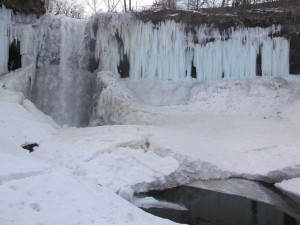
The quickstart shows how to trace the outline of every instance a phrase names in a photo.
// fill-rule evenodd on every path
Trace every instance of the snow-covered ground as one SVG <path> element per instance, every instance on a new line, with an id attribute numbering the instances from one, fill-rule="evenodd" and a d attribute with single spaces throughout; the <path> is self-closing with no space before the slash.
<path id="1" fill-rule="evenodd" d="M 38 111 L 32 103 L 24 99 L 21 94 L 1 88 L 0 93 L 0 184 L 0 225 L 57 224 L 173 224 L 173 222 L 155 217 L 144 212 L 116 194 L 121 187 L 136 184 L 147 187 L 148 183 L 157 181 L 174 172 L 178 167 L 178 162 L 170 157 L 162 158 L 151 152 L 146 153 L 140 146 L 125 146 L 131 142 L 136 143 L 135 138 L 139 140 L 139 136 L 133 137 L 138 133 L 137 128 L 123 127 L 105 127 L 81 129 L 61 129 L 49 118 Z M 24 143 L 38 143 L 40 147 L 35 147 L 35 151 L 31 153 L 21 147 Z"/>
<path id="2" fill-rule="evenodd" d="M 208 84 L 203 82 L 190 84 L 191 92 L 187 94 L 188 88 L 179 89 L 182 93 L 177 96 L 177 101 L 167 104 L 169 100 L 163 99 L 163 106 L 156 101 L 156 106 L 149 104 L 146 93 L 140 98 L 136 95 L 141 92 L 125 81 L 120 81 L 107 73 L 100 73 L 99 78 L 106 85 L 99 98 L 98 113 L 109 123 L 125 124 L 83 128 L 60 128 L 48 117 L 36 109 L 34 105 L 21 94 L 10 90 L 3 86 L 7 79 L 0 78 L 0 183 L 0 225 L 55 224 L 172 224 L 175 223 L 149 215 L 121 197 L 127 194 L 130 201 L 132 191 L 138 192 L 169 187 L 200 179 L 204 180 L 222 178 L 239 177 L 277 182 L 287 179 L 300 177 L 300 79 L 291 77 L 283 78 L 253 78 L 245 80 L 229 80 Z M 27 143 L 36 143 L 40 145 L 31 153 L 20 146 Z M 145 199 L 135 204 L 158 204 L 152 199 Z M 295 181 L 289 185 L 293 190 L 293 194 L 300 195 Z M 166 95 L 179 87 L 175 84 L 165 90 Z M 148 98 L 159 98 L 153 92 Z M 277 186 L 283 187 L 284 182 Z"/>
<path id="3" fill-rule="evenodd" d="M 276 187 L 281 190 L 292 198 L 299 203 L 300 203 L 300 193 L 299 189 L 300 185 L 300 177 L 296 178 L 285 180 L 279 183 L 275 184 Z"/>

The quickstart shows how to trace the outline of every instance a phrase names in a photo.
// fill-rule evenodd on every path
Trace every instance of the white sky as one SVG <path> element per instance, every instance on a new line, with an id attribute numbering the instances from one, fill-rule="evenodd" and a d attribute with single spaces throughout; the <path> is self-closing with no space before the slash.
<path id="1" fill-rule="evenodd" d="M 144 5 L 144 7 L 151 6 L 155 0 L 132 0 L 132 5 L 133 9 L 141 9 Z M 99 0 L 99 2 L 103 2 L 102 3 L 100 7 L 105 13 L 107 11 L 107 7 L 104 3 L 104 0 Z M 124 0 L 120 0 L 120 2 L 118 6 L 118 11 L 122 11 L 123 9 L 123 4 Z M 90 7 L 86 6 L 86 13 L 89 14 L 91 13 Z M 85 0 L 78 0 L 80 1 L 85 5 L 87 4 L 83 1 Z M 128 5 L 128 0 L 126 0 L 127 2 Z"/>

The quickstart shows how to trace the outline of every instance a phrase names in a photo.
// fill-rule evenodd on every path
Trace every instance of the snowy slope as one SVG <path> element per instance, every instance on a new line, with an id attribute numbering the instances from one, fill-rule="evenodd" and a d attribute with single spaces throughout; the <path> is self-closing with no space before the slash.
<path id="1" fill-rule="evenodd" d="M 105 72 L 106 84 L 110 88 L 99 97 L 103 104 L 107 104 L 105 113 L 110 113 L 109 106 L 117 107 L 117 116 L 122 122 L 140 123 L 141 125 L 120 125 L 84 128 L 60 128 L 49 118 L 36 109 L 30 101 L 24 100 L 23 95 L 2 88 L 0 92 L 0 127 L 1 147 L 0 202 L 1 206 L 0 215 L 1 224 L 30 224 L 34 221 L 44 224 L 73 224 L 79 222 L 86 224 L 124 224 L 172 224 L 170 222 L 150 216 L 116 195 L 122 188 L 130 187 L 136 192 L 168 187 L 199 179 L 207 179 L 226 178 L 231 176 L 270 181 L 277 181 L 300 176 L 300 162 L 299 141 L 300 127 L 297 121 L 298 117 L 299 80 L 290 78 L 278 81 L 274 78 L 266 78 L 262 80 L 247 80 L 236 86 L 237 81 L 227 81 L 226 89 L 219 86 L 224 87 L 224 83 L 214 83 L 207 86 L 208 93 L 204 104 L 198 88 L 194 86 L 192 93 L 197 93 L 189 97 L 189 101 L 184 100 L 187 105 L 152 106 L 138 99 L 135 95 L 124 83 L 120 83 Z M 39 145 L 32 154 L 21 148 L 21 144 L 35 142 Z M 263 91 L 264 95 L 248 96 L 254 90 L 261 90 L 259 84 L 264 87 Z M 274 102 L 274 92 L 280 95 L 277 104 L 269 104 L 269 100 Z M 219 105 L 225 100 L 230 102 L 227 111 Z M 256 103 L 255 114 L 247 111 Z M 243 101 L 235 100 L 243 93 Z M 245 90 L 243 85 L 249 85 L 249 91 Z M 22 211 L 22 216 L 12 216 Z M 151 121 L 151 125 L 142 125 Z M 248 107 L 237 107 L 242 104 Z M 277 108 L 281 113 L 278 117 Z M 234 107 L 241 109 L 233 111 Z"/>
<path id="2" fill-rule="evenodd" d="M 283 180 L 282 182 L 275 184 L 276 187 L 285 193 L 289 196 L 294 200 L 300 203 L 300 189 L 299 191 L 300 183 L 300 179 L 299 177 L 297 178 L 290 179 L 286 180 Z"/>
<path id="3" fill-rule="evenodd" d="M 175 224 L 169 221 L 154 217 L 135 207 L 115 193 L 121 187 L 139 183 L 152 182 L 161 179 L 163 184 L 163 179 L 178 168 L 178 163 L 170 157 L 164 159 L 152 153 L 146 153 L 137 145 L 137 149 L 121 147 L 121 143 L 128 143 L 134 136 L 125 133 L 122 129 L 116 133 L 109 134 L 109 127 L 98 130 L 93 128 L 89 130 L 79 129 L 62 129 L 55 125 L 52 120 L 40 112 L 27 100 L 20 94 L 0 88 L 0 95 L 0 191 L 0 223 L 4 225 L 57 224 Z M 38 143 L 40 147 L 35 147 L 35 151 L 31 153 L 21 147 L 24 143 Z M 147 158 L 154 159 L 149 162 Z M 158 170 L 163 171 L 158 175 Z M 125 168 L 131 168 L 130 172 Z"/>

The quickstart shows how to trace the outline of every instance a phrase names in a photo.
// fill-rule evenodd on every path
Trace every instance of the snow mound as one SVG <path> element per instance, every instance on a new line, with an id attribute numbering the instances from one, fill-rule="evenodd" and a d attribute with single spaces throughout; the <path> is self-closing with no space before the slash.
<path id="1" fill-rule="evenodd" d="M 76 173 L 83 174 L 90 179 L 95 181 L 99 184 L 116 192 L 120 191 L 124 187 L 129 186 L 136 192 L 144 192 L 153 189 L 161 189 L 168 187 L 182 184 L 187 182 L 187 179 L 180 170 L 178 162 L 173 157 L 160 157 L 152 152 L 146 152 L 142 149 L 119 148 L 110 153 L 103 153 L 87 163 L 83 164 L 77 168 Z"/>
<path id="2" fill-rule="evenodd" d="M 299 79 L 294 79 L 292 77 L 281 78 L 261 77 L 243 80 L 227 80 L 215 83 L 202 83 L 193 87 L 190 94 L 189 104 L 194 105 L 199 111 L 201 113 L 229 115 L 244 115 L 263 118 L 281 118 L 285 117 L 285 112 L 291 105 L 296 103 L 300 96 Z M 296 112 L 294 109 L 290 111 Z"/>
<path id="3" fill-rule="evenodd" d="M 298 104 L 300 93 L 300 80 L 291 76 L 284 78 L 260 77 L 241 80 L 226 80 L 219 82 L 212 83 L 202 82 L 183 82 L 179 89 L 179 83 L 172 81 L 162 81 L 158 86 L 157 81 L 146 79 L 139 83 L 129 80 L 118 80 L 116 76 L 109 72 L 100 72 L 98 75 L 98 81 L 100 89 L 99 97 L 97 103 L 97 116 L 101 119 L 103 124 L 159 124 L 177 120 L 181 117 L 193 116 L 196 114 L 206 114 L 234 116 L 248 116 L 265 119 L 270 118 L 291 120 L 295 121 L 299 120 L 298 115 Z"/>
<path id="4" fill-rule="evenodd" d="M 89 225 L 96 224 L 136 224 L 141 225 L 152 224 L 175 224 L 169 221 L 161 219 L 148 214 L 137 208 L 121 198 L 111 191 L 98 185 L 84 180 L 71 174 L 68 170 L 56 168 L 45 174 L 32 176 L 22 180 L 13 181 L 0 185 L 0 189 L 1 193 L 0 198 L 1 206 L 0 220 L 2 225 L 30 224 L 34 223 L 47 225 L 54 224 L 76 224 L 80 223 Z"/>
<path id="5" fill-rule="evenodd" d="M 299 189 L 300 185 L 300 178 L 298 177 L 293 179 L 283 180 L 282 182 L 278 183 L 275 184 L 276 187 L 281 190 L 288 195 L 294 200 L 300 203 L 300 193 Z"/>
<path id="6" fill-rule="evenodd" d="M 112 72 L 107 72 L 103 71 L 99 72 L 97 78 L 99 83 L 102 88 L 97 104 L 97 116 L 100 117 L 104 124 L 140 124 L 138 123 L 147 124 L 152 124 L 159 120 L 163 119 L 163 115 L 146 105 L 141 103 L 128 88 L 121 83 Z"/>

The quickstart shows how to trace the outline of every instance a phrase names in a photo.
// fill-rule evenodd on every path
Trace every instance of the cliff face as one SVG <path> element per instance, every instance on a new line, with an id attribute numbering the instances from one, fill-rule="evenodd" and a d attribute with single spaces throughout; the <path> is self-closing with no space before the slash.
<path id="1" fill-rule="evenodd" d="M 0 5 L 5 5 L 5 7 L 11 9 L 15 12 L 18 12 L 26 14 L 32 14 L 41 15 L 45 13 L 44 2 L 41 0 L 0 0 Z"/>
<path id="2" fill-rule="evenodd" d="M 300 74 L 300 5 L 298 0 L 285 0 L 283 1 L 279 1 L 255 5 L 225 8 L 218 8 L 202 9 L 198 11 L 163 10 L 159 11 L 146 11 L 134 14 L 137 18 L 145 22 L 151 21 L 156 24 L 162 21 L 173 20 L 177 22 L 187 24 L 191 30 L 195 30 L 199 26 L 204 24 L 218 28 L 222 32 L 226 32 L 233 28 L 240 27 L 246 27 L 250 28 L 255 27 L 269 27 L 280 24 L 282 27 L 281 33 L 275 34 L 286 38 L 290 41 L 290 74 Z"/>

